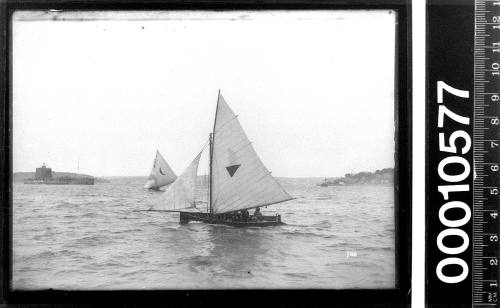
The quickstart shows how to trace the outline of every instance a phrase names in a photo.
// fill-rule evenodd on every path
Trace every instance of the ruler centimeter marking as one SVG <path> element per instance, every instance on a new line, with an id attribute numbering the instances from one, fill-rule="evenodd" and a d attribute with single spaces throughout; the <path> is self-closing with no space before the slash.
<path id="1" fill-rule="evenodd" d="M 499 305 L 499 286 L 500 248 L 499 244 L 500 218 L 499 182 L 500 136 L 499 122 L 500 110 L 500 0 L 475 0 L 474 70 L 474 86 L 473 153 L 474 161 L 472 239 L 473 244 L 472 263 L 472 298 L 474 307 L 490 307 Z"/>

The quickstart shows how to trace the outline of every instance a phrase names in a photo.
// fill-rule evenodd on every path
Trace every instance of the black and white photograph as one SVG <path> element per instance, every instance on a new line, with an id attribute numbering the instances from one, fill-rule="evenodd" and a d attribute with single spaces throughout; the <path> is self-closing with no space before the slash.
<path id="1" fill-rule="evenodd" d="M 53 10 L 17 10 L 12 16 L 12 94 L 12 290 L 167 290 L 296 289 L 394 289 L 397 284 L 397 197 L 396 185 L 398 109 L 397 76 L 397 12 L 389 9 L 346 10 L 273 10 L 69 11 Z"/>

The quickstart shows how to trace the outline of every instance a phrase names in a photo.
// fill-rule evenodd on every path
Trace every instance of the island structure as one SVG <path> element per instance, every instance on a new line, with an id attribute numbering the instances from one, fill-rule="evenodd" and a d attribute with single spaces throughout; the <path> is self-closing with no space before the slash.
<path id="1" fill-rule="evenodd" d="M 344 177 L 333 179 L 329 179 L 325 178 L 323 182 L 316 185 L 324 187 L 333 186 L 356 185 L 365 185 L 394 184 L 394 168 L 385 168 L 374 172 L 360 172 L 355 174 L 351 173 L 347 173 Z"/>
<path id="2" fill-rule="evenodd" d="M 62 176 L 53 176 L 52 168 L 47 168 L 44 162 L 41 168 L 36 168 L 34 178 L 25 179 L 24 184 L 36 184 L 59 185 L 94 185 L 95 180 L 93 176 L 77 174 L 66 175 Z"/>

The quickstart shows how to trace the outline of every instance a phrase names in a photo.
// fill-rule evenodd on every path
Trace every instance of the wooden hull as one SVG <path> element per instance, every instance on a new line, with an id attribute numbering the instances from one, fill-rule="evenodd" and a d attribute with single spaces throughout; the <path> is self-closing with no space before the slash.
<path id="1" fill-rule="evenodd" d="M 218 215 L 207 213 L 185 212 L 180 212 L 180 223 L 183 224 L 187 223 L 191 221 L 200 221 L 205 223 L 214 224 L 219 224 L 232 226 L 237 227 L 263 227 L 281 225 L 285 224 L 281 220 L 281 215 L 271 216 L 263 216 L 258 220 L 252 217 L 251 217 L 245 221 L 239 220 L 235 220 L 228 218 L 223 214 L 222 215 Z"/>

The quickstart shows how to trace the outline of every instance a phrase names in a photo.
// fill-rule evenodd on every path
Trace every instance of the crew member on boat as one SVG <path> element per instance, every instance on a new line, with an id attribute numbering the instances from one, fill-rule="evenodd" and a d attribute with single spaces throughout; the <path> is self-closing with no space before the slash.
<path id="1" fill-rule="evenodd" d="M 246 209 L 242 210 L 241 213 L 242 221 L 244 221 L 244 222 L 248 221 L 250 216 L 248 210 Z"/>
<path id="2" fill-rule="evenodd" d="M 262 212 L 261 214 L 260 209 L 261 208 L 257 207 L 254 212 L 254 216 L 256 220 L 260 220 L 262 217 Z"/>

